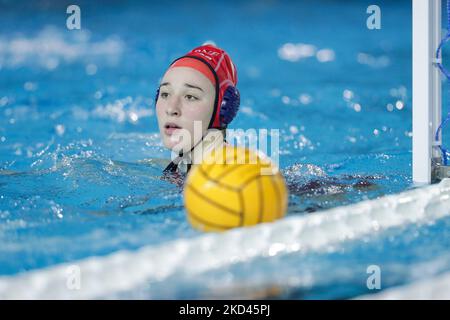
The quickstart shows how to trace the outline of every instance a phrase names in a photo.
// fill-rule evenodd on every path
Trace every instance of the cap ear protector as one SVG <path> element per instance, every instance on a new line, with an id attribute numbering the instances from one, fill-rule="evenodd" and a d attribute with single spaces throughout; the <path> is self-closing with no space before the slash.
<path id="1" fill-rule="evenodd" d="M 234 119 L 236 115 L 240 105 L 240 93 L 236 87 L 229 85 L 224 93 L 224 94 L 220 109 L 220 125 L 226 128 L 229 123 Z"/>
<path id="2" fill-rule="evenodd" d="M 220 109 L 220 120 L 222 128 L 226 128 L 229 123 L 234 119 L 239 109 L 240 103 L 240 93 L 236 87 L 229 85 L 224 94 Z M 154 102 L 155 100 L 155 108 L 159 97 L 160 90 L 159 87 L 156 91 Z"/>

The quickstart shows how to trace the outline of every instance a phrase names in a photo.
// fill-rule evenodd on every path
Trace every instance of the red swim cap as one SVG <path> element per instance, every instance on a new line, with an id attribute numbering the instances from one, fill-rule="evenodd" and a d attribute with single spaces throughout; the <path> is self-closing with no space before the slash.
<path id="1" fill-rule="evenodd" d="M 229 55 L 223 50 L 212 45 L 204 45 L 194 49 L 183 56 L 177 59 L 171 64 L 169 68 L 180 67 L 190 67 L 204 74 L 211 82 L 216 89 L 216 94 L 213 115 L 208 128 L 221 128 L 220 117 L 220 109 L 225 91 L 230 85 L 235 87 L 237 83 L 237 71 Z"/>

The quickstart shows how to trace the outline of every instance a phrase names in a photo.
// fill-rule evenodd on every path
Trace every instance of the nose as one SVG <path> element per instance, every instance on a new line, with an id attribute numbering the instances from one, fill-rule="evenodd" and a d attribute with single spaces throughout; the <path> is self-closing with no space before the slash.
<path id="1" fill-rule="evenodd" d="M 179 101 L 177 97 L 176 99 L 174 96 L 174 98 L 169 100 L 167 106 L 166 110 L 166 114 L 170 116 L 178 116 L 181 114 L 181 110 L 179 105 Z"/>

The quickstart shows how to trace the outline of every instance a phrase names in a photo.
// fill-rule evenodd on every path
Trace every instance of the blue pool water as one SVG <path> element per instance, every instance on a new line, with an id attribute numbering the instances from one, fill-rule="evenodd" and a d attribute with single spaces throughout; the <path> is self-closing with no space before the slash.
<path id="1" fill-rule="evenodd" d="M 228 51 L 238 68 L 238 85 L 242 99 L 241 110 L 230 128 L 280 129 L 280 164 L 290 189 L 289 216 L 313 214 L 317 211 L 396 193 L 411 188 L 411 1 L 381 1 L 382 30 L 368 30 L 366 25 L 368 1 L 324 1 L 234 1 L 185 1 L 166 3 L 138 1 L 125 3 L 81 1 L 82 30 L 66 30 L 66 7 L 59 1 L 0 2 L 0 275 L 11 277 L 29 271 L 96 256 L 104 256 L 119 251 L 159 245 L 178 239 L 192 239 L 202 236 L 186 222 L 181 188 L 160 179 L 161 169 L 144 161 L 153 158 L 169 158 L 170 154 L 161 146 L 153 103 L 154 92 L 162 73 L 172 60 L 205 41 L 213 41 Z M 383 288 L 401 284 L 450 270 L 448 217 L 426 225 L 414 224 L 374 233 L 369 236 L 344 243 L 332 252 L 290 253 L 252 259 L 191 276 L 175 274 L 160 282 L 143 285 L 123 297 L 190 298 L 217 296 L 228 297 L 244 291 L 249 297 L 304 298 L 349 298 L 366 293 L 367 265 L 376 264 L 383 270 Z"/>

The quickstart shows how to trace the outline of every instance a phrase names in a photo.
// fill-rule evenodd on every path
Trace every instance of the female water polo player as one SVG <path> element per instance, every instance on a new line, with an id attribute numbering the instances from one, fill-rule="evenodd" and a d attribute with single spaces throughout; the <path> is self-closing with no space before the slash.
<path id="1" fill-rule="evenodd" d="M 176 156 L 165 168 L 164 172 L 176 172 L 185 173 L 190 170 L 191 165 L 200 163 L 204 157 L 215 148 L 221 147 L 225 142 L 225 130 L 236 114 L 239 107 L 240 99 L 239 93 L 236 88 L 237 80 L 237 71 L 230 57 L 224 50 L 212 45 L 203 45 L 196 48 L 172 62 L 163 77 L 156 94 L 156 111 L 160 133 L 164 146 L 175 152 Z"/>
<path id="2" fill-rule="evenodd" d="M 228 54 L 223 50 L 212 45 L 204 45 L 194 49 L 171 63 L 164 75 L 156 93 L 156 111 L 161 138 L 165 146 L 174 152 L 177 156 L 171 161 L 163 161 L 164 173 L 171 173 L 165 178 L 181 186 L 184 181 L 183 174 L 188 172 L 192 164 L 197 164 L 201 162 L 203 157 L 216 148 L 222 147 L 226 139 L 225 131 L 228 125 L 235 117 L 239 107 L 240 99 L 239 93 L 236 88 L 237 80 L 237 70 Z M 336 181 L 325 179 L 319 183 L 320 189 L 314 187 L 314 180 L 305 184 L 287 180 L 292 193 L 318 192 L 322 194 L 328 194 L 331 187 L 336 186 Z M 179 132 L 184 131 L 189 133 L 189 139 L 181 140 Z M 365 181 L 373 179 L 362 177 L 354 177 Z M 360 184 L 359 188 L 365 188 L 365 184 Z M 202 125 L 195 128 L 195 122 Z M 156 159 L 152 159 L 154 164 Z"/>

